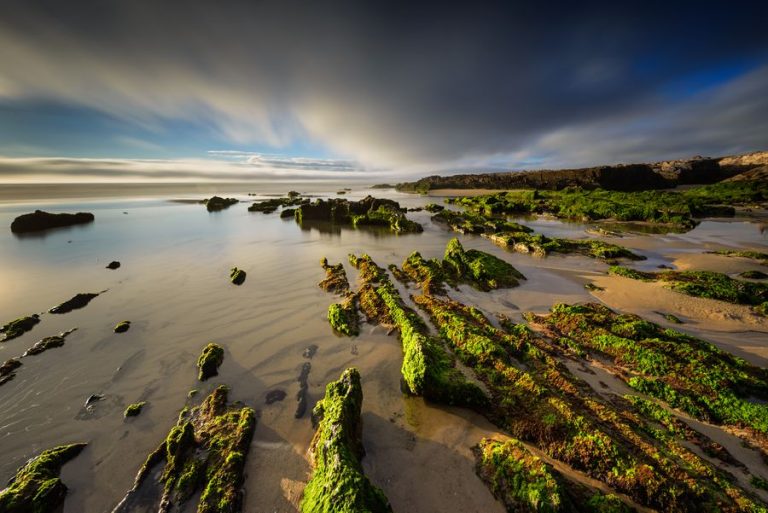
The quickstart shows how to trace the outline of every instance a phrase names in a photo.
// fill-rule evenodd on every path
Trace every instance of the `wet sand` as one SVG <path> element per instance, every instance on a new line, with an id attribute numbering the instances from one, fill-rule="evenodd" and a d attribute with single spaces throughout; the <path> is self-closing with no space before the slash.
<path id="1" fill-rule="evenodd" d="M 455 235 L 432 223 L 428 212 L 409 213 L 410 218 L 424 224 L 424 234 L 396 236 L 371 231 L 303 229 L 275 214 L 248 213 L 244 204 L 211 214 L 201 205 L 176 203 L 163 199 L 124 197 L 88 201 L 48 198 L 37 204 L 54 211 L 93 211 L 97 221 L 90 226 L 54 231 L 40 237 L 15 237 L 6 229 L 0 231 L 0 321 L 44 311 L 78 293 L 108 290 L 85 308 L 63 315 L 42 315 L 40 324 L 24 336 L 0 345 L 0 361 L 18 355 L 41 338 L 77 327 L 64 346 L 24 360 L 16 378 L 0 388 L 0 479 L 8 479 L 25 460 L 44 449 L 67 442 L 88 441 L 89 447 L 63 469 L 62 478 L 70 489 L 64 512 L 108 512 L 131 486 L 138 467 L 166 435 L 181 408 L 197 402 L 221 382 L 231 386 L 231 397 L 258 409 L 257 427 L 247 464 L 245 511 L 295 512 L 309 469 L 306 452 L 313 433 L 309 415 L 294 420 L 297 377 L 303 362 L 310 361 L 309 408 L 348 365 L 359 367 L 363 379 L 364 467 L 371 480 L 386 492 L 396 511 L 503 512 L 503 508 L 475 475 L 470 447 L 486 436 L 504 436 L 485 419 L 465 410 L 435 406 L 400 394 L 401 343 L 382 329 L 364 325 L 360 336 L 352 339 L 334 336 L 326 320 L 327 306 L 337 298 L 316 286 L 324 275 L 318 261 L 325 256 L 332 263 L 342 261 L 353 284 L 358 273 L 345 261 L 348 253 L 368 252 L 381 266 L 400 262 L 415 249 L 427 258 L 441 256 L 450 237 L 458 236 L 466 248 L 479 248 L 507 260 L 529 278 L 519 288 L 483 293 L 465 286 L 454 292 L 455 298 L 475 304 L 490 316 L 500 312 L 518 320 L 523 311 L 545 312 L 553 303 L 602 300 L 610 307 L 640 313 L 663 325 L 666 321 L 652 311 L 666 309 L 687 321 L 677 329 L 688 330 L 767 365 L 766 322 L 749 318 L 744 311 L 702 303 L 661 288 L 641 289 L 637 282 L 604 276 L 607 264 L 579 256 L 534 257 L 509 252 L 480 237 Z M 753 223 L 708 223 L 687 234 L 613 239 L 648 255 L 647 269 L 664 262 L 682 266 L 687 256 L 718 247 L 766 248 L 766 237 Z M 219 376 L 202 384 L 196 380 L 195 361 L 202 347 L 211 340 L 227 350 Z M 352 186 L 351 200 L 371 194 L 395 199 L 409 207 L 422 206 L 434 199 Z M 585 238 L 587 226 L 540 219 L 529 223 L 541 231 Z M 0 225 L 7 227 L 15 216 L 34 209 L 36 199 L 0 206 Z M 121 416 L 125 405 L 139 401 L 149 402 L 142 415 L 127 421 Z M 249 276 L 240 288 L 228 283 L 229 267 L 243 268 Z M 279 388 L 288 392 L 284 401 L 266 405 L 265 392 Z M 93 393 L 105 394 L 91 414 L 83 412 L 84 400 Z M 131 330 L 118 336 L 111 331 L 116 321 L 132 320 Z M 582 287 L 589 280 L 607 288 L 592 295 Z M 312 194 L 329 194 L 310 186 L 283 185 Z M 311 361 L 302 356 L 303 350 L 314 343 L 319 349 Z M 251 188 L 229 194 L 247 202 Z M 115 272 L 103 268 L 113 259 L 123 263 Z M 186 398 L 192 388 L 201 390 L 194 399 Z"/>

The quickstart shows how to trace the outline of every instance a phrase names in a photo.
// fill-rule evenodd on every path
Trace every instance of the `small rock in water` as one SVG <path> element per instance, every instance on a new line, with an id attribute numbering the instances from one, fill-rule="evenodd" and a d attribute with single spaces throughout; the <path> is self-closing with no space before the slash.
<path id="1" fill-rule="evenodd" d="M 99 401 L 103 399 L 105 395 L 101 394 L 92 394 L 92 395 L 88 397 L 84 405 L 86 408 L 90 409 L 90 408 L 94 403 Z"/>
<path id="2" fill-rule="evenodd" d="M 316 353 L 318 349 L 318 346 L 313 344 L 308 347 L 304 349 L 302 355 L 304 358 L 311 359 Z"/>
<path id="3" fill-rule="evenodd" d="M 236 285 L 241 285 L 245 281 L 246 277 L 246 272 L 236 267 L 231 268 L 230 276 L 231 282 Z"/>
<path id="4" fill-rule="evenodd" d="M 281 401 L 287 396 L 286 392 L 282 390 L 277 389 L 273 390 L 267 392 L 266 397 L 266 404 L 270 405 L 276 402 Z"/>
<path id="5" fill-rule="evenodd" d="M 122 264 L 118 261 L 112 261 L 105 267 L 108 269 L 113 270 L 118 269 L 121 265 Z"/>
<path id="6" fill-rule="evenodd" d="M 117 333 L 121 333 L 126 332 L 130 328 L 131 322 L 132 321 L 121 321 L 121 322 L 117 324 L 114 328 L 114 332 Z"/>
<path id="7" fill-rule="evenodd" d="M 58 314 L 62 314 L 70 312 L 73 310 L 83 308 L 93 299 L 99 295 L 99 293 L 79 293 L 71 299 L 54 307 L 49 310 L 50 313 Z"/>

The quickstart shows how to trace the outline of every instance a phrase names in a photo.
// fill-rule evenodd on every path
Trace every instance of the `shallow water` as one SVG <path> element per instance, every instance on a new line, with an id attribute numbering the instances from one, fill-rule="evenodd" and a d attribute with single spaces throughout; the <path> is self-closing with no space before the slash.
<path id="1" fill-rule="evenodd" d="M 245 511 L 294 511 L 309 469 L 305 456 L 312 434 L 310 418 L 294 419 L 296 383 L 306 346 L 318 345 L 309 378 L 310 407 L 323 394 L 324 386 L 350 364 L 359 367 L 364 381 L 365 471 L 388 495 L 396 511 L 504 511 L 474 474 L 470 446 L 496 430 L 487 420 L 462 410 L 438 407 L 399 394 L 400 343 L 382 329 L 364 325 L 361 336 L 351 339 L 334 336 L 326 320 L 327 306 L 337 298 L 316 287 L 324 275 L 318 261 L 344 262 L 353 283 L 357 272 L 346 262 L 346 254 L 368 252 L 380 266 L 401 262 L 414 249 L 429 257 L 441 256 L 448 240 L 455 235 L 430 222 L 427 211 L 407 214 L 426 228 L 423 234 L 395 236 L 377 231 L 334 229 L 323 225 L 306 230 L 276 214 L 249 213 L 241 203 L 219 213 L 208 213 L 203 205 L 168 201 L 209 196 L 214 191 L 249 201 L 249 191 L 265 195 L 294 189 L 310 194 L 335 196 L 340 184 L 271 184 L 259 186 L 230 185 L 148 191 L 140 188 L 51 191 L 57 196 L 35 189 L 0 194 L 0 322 L 46 310 L 80 292 L 104 292 L 85 308 L 62 315 L 45 314 L 30 333 L 0 345 L 0 361 L 19 355 L 39 339 L 76 327 L 64 346 L 24 360 L 15 379 L 0 388 L 0 480 L 7 480 L 24 461 L 41 450 L 66 442 L 87 441 L 90 447 L 64 468 L 63 479 L 70 489 L 64 512 L 107 512 L 122 498 L 147 454 L 165 437 L 192 388 L 202 389 L 196 400 L 221 382 L 232 386 L 231 398 L 254 406 L 260 414 L 247 466 Z M 458 236 L 466 247 L 478 248 L 508 260 L 529 279 L 516 289 L 483 293 L 464 287 L 453 294 L 490 314 L 503 313 L 517 319 L 523 311 L 545 312 L 553 303 L 595 300 L 583 287 L 590 276 L 605 272 L 607 264 L 578 256 L 552 256 L 544 259 L 508 252 L 477 236 Z M 677 254 L 721 247 L 766 248 L 768 239 L 758 224 L 748 220 L 706 221 L 689 233 L 611 239 L 650 257 L 640 267 L 674 263 Z M 38 208 L 54 211 L 91 211 L 97 218 L 93 224 L 17 238 L 7 227 L 14 217 Z M 226 356 L 218 377 L 201 385 L 196 379 L 195 361 L 202 347 L 211 340 L 225 346 Z M 584 238 L 588 226 L 551 220 L 527 220 L 527 224 L 548 235 Z M 410 207 L 427 204 L 431 198 L 354 186 L 349 199 L 372 195 L 393 198 Z M 149 401 L 142 415 L 127 422 L 121 417 L 124 406 L 135 401 Z M 241 287 L 230 285 L 227 274 L 234 265 L 249 273 Z M 265 405 L 265 393 L 279 387 L 289 393 L 284 401 Z M 697 325 L 696 333 L 727 346 L 728 337 Z M 91 414 L 83 410 L 85 399 L 94 393 L 105 394 Z M 115 335 L 111 328 L 121 320 L 133 321 L 129 332 Z M 116 272 L 104 268 L 112 259 L 123 263 Z"/>

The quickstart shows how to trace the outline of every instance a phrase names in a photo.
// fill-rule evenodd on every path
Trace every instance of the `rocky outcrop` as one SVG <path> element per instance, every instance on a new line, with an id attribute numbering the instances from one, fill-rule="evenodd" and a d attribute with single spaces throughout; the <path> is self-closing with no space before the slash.
<path id="1" fill-rule="evenodd" d="M 232 198 L 223 198 L 216 196 L 210 198 L 202 201 L 202 203 L 206 205 L 208 211 L 210 212 L 219 211 L 228 208 L 232 205 L 239 203 L 239 200 Z"/>
<path id="2" fill-rule="evenodd" d="M 391 513 L 391 508 L 385 494 L 365 477 L 360 460 L 363 456 L 361 407 L 363 398 L 359 372 L 354 367 L 344 371 L 339 380 L 328 384 L 324 398 L 313 409 L 313 420 L 318 426 L 310 448 L 310 457 L 314 468 L 312 476 L 304 491 L 301 507 L 302 513 L 315 513 L 326 512 L 349 513 L 367 512 L 372 513 Z"/>
<path id="3" fill-rule="evenodd" d="M 388 227 L 393 233 L 419 233 L 424 230 L 421 225 L 406 218 L 404 209 L 395 201 L 387 199 L 380 199 L 369 196 L 359 201 L 351 201 L 336 198 L 327 200 L 319 199 L 309 204 L 302 204 L 296 211 L 296 219 L 299 223 L 312 222 L 326 222 L 341 225 L 350 225 L 355 228 L 370 226 Z"/>
<path id="4" fill-rule="evenodd" d="M 209 343 L 203 350 L 198 360 L 197 364 L 199 371 L 199 380 L 204 381 L 214 376 L 218 375 L 218 368 L 224 360 L 224 351 L 222 347 L 214 343 Z"/>
<path id="5" fill-rule="evenodd" d="M 467 174 L 447 176 L 430 176 L 413 182 L 401 183 L 396 186 L 398 191 L 425 193 L 430 190 L 439 189 L 532 189 L 559 190 L 567 187 L 598 188 L 620 191 L 633 191 L 669 188 L 684 184 L 706 184 L 718 182 L 751 169 L 768 164 L 768 152 L 756 152 L 746 155 L 716 158 L 695 157 L 683 160 L 673 160 L 647 164 L 624 164 L 573 169 Z"/>
<path id="6" fill-rule="evenodd" d="M 61 314 L 68 313 L 76 309 L 84 308 L 92 300 L 101 293 L 78 293 L 76 296 L 50 309 L 49 312 L 55 314 Z"/>
<path id="7" fill-rule="evenodd" d="M 38 210 L 33 213 L 25 214 L 15 218 L 11 225 L 11 231 L 15 233 L 23 233 L 36 232 L 50 229 L 88 223 L 93 222 L 95 218 L 92 213 L 82 213 L 70 214 L 68 213 L 54 214 Z"/>
<path id="8" fill-rule="evenodd" d="M 11 321 L 0 327 L 0 333 L 3 337 L 0 342 L 4 342 L 18 337 L 31 330 L 34 326 L 40 322 L 38 314 L 32 314 L 34 315 L 24 317 Z"/>
<path id="9" fill-rule="evenodd" d="M 59 477 L 62 465 L 74 458 L 85 448 L 86 444 L 79 443 L 52 448 L 45 451 L 25 464 L 10 481 L 7 488 L 0 491 L 0 511 L 7 513 L 45 513 L 57 511 L 63 502 L 68 490 Z"/>

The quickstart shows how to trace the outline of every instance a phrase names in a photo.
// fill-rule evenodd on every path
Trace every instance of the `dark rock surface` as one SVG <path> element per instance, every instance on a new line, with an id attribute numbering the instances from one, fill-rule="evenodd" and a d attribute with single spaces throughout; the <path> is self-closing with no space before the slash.
<path id="1" fill-rule="evenodd" d="M 54 214 L 38 210 L 33 213 L 25 214 L 15 218 L 11 225 L 11 231 L 15 233 L 25 233 L 41 231 L 53 228 L 63 227 L 93 222 L 95 218 L 92 213 L 82 213 L 70 214 L 68 213 Z"/>

